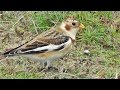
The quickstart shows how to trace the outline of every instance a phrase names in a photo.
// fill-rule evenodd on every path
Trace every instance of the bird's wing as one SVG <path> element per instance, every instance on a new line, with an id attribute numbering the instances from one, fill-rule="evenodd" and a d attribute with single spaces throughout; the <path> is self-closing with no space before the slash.
<path id="1" fill-rule="evenodd" d="M 52 38 L 42 38 L 38 40 L 37 39 L 33 40 L 32 41 L 25 44 L 17 47 L 2 54 L 5 56 L 11 56 L 18 55 L 23 54 L 21 55 L 32 54 L 43 53 L 51 51 L 56 51 L 60 50 L 64 48 L 66 44 L 71 43 L 69 42 L 71 38 L 68 36 L 58 36 L 60 37 Z"/>

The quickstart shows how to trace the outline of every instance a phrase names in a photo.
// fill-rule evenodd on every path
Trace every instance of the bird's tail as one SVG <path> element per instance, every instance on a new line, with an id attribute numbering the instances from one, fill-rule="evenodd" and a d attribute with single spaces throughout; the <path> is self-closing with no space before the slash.
<path id="1" fill-rule="evenodd" d="M 14 53 L 11 53 L 15 50 L 13 49 L 7 49 L 4 53 L 0 53 L 0 60 L 4 59 L 9 56 L 14 56 Z"/>

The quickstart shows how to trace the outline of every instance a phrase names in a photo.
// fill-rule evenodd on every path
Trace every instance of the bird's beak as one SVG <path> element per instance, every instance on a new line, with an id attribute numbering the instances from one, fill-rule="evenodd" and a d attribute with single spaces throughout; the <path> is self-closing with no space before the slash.
<path id="1" fill-rule="evenodd" d="M 79 29 L 84 29 L 86 27 L 81 23 L 79 27 L 81 28 Z"/>

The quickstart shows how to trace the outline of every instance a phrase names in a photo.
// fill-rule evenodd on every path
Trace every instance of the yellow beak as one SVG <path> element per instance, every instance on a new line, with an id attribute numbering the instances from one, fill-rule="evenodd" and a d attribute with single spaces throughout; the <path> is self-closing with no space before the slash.
<path id="1" fill-rule="evenodd" d="M 79 27 L 81 28 L 79 29 L 84 29 L 86 27 L 81 23 Z"/>

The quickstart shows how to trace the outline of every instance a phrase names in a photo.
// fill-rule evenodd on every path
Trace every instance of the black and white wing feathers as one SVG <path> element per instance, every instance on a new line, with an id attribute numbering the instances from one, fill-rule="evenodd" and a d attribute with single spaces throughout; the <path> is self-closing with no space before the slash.
<path id="1" fill-rule="evenodd" d="M 21 55 L 32 54 L 43 53 L 51 51 L 58 51 L 64 49 L 65 46 L 69 43 L 70 43 L 71 39 L 69 36 L 58 36 L 60 37 L 52 38 L 47 39 L 49 38 L 42 38 L 38 41 L 35 41 L 31 43 L 27 43 L 17 47 L 11 50 L 7 51 L 4 53 L 2 54 L 5 56 L 12 56 L 19 55 L 23 54 Z"/>

